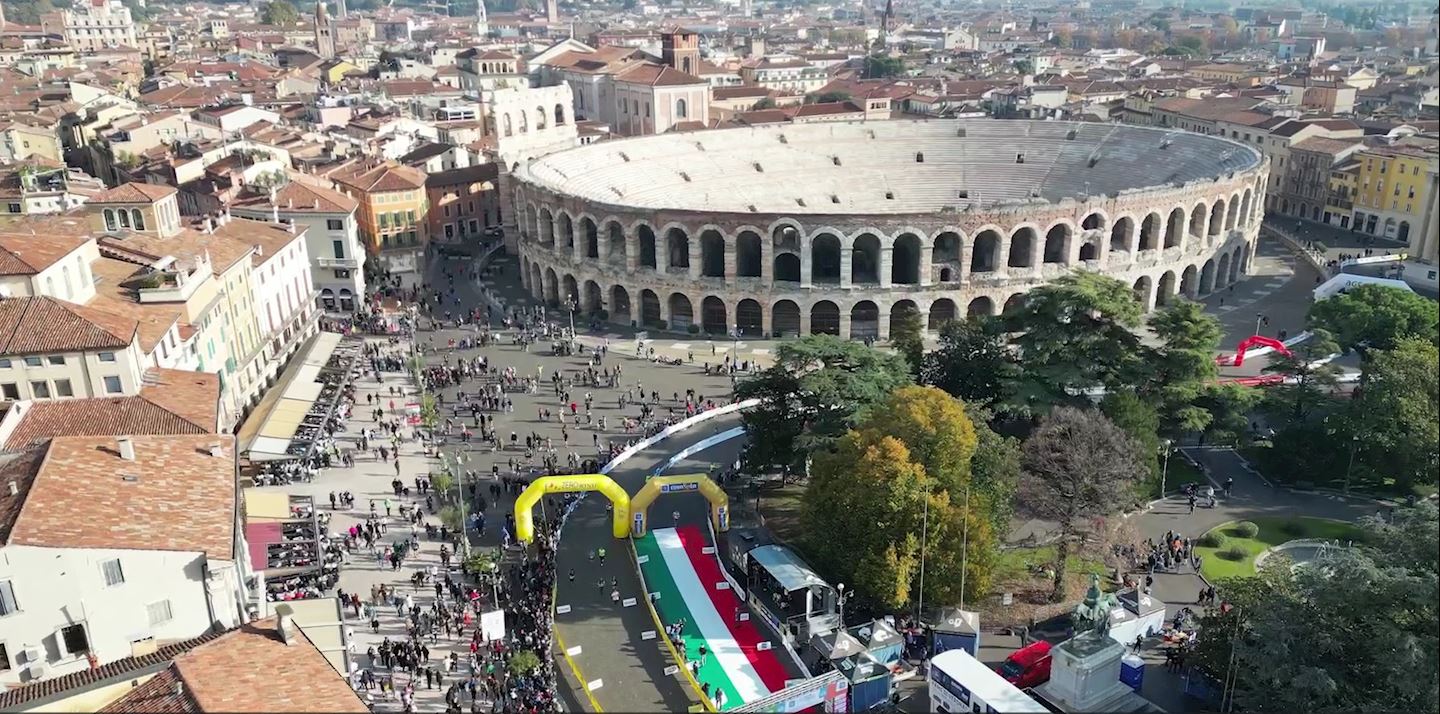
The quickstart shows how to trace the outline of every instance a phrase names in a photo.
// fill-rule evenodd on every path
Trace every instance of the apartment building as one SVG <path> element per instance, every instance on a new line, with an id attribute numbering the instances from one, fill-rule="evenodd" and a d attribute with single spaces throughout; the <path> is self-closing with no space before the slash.
<path id="1" fill-rule="evenodd" d="M 1352 225 L 1355 229 L 1371 235 L 1392 239 L 1407 244 L 1423 242 L 1418 232 L 1425 224 L 1427 212 L 1440 197 L 1435 194 L 1433 176 L 1437 170 L 1437 146 L 1435 140 L 1409 140 L 1393 144 L 1370 147 L 1355 156 L 1359 163 L 1358 183 Z"/>
<path id="2" fill-rule="evenodd" d="M 706 80 L 682 67 L 700 68 L 698 41 L 684 38 L 685 33 L 671 33 L 662 37 L 665 58 L 663 62 L 640 50 L 611 46 L 590 47 L 572 39 L 550 47 L 531 60 L 543 85 L 568 84 L 573 92 L 573 110 L 577 117 L 607 124 L 618 134 L 635 135 L 663 133 L 683 124 L 698 122 L 701 127 L 709 122 L 710 87 Z M 497 135 L 504 136 L 503 125 Z"/>
<path id="3" fill-rule="evenodd" d="M 63 33 L 67 44 L 81 52 L 90 52 L 119 47 L 138 48 L 136 27 L 129 9 L 119 0 L 85 0 L 74 4 L 70 9 L 62 11 Z"/>
<path id="4" fill-rule="evenodd" d="M 310 265 L 310 284 L 318 293 L 323 310 L 353 313 L 366 294 L 364 268 L 367 258 L 366 250 L 360 239 L 357 201 L 348 195 L 309 182 L 299 177 L 272 191 L 256 191 L 244 195 L 229 207 L 233 216 L 250 220 L 293 225 L 306 242 Z"/>
<path id="5" fill-rule="evenodd" d="M 429 213 L 430 233 L 433 239 L 447 243 L 477 242 L 484 234 L 501 225 L 497 164 L 490 163 L 430 173 L 425 181 L 430 207 Z"/>
<path id="6" fill-rule="evenodd" d="M 1336 139 L 1314 136 L 1295 143 L 1289 149 L 1290 157 L 1284 173 L 1278 211 L 1282 214 L 1325 223 L 1339 223 L 1338 217 L 1326 209 L 1331 200 L 1332 172 L 1365 146 L 1360 139 Z"/>
<path id="7" fill-rule="evenodd" d="M 426 177 L 423 172 L 391 161 L 380 162 L 364 161 L 349 166 L 330 176 L 337 184 L 339 190 L 357 202 L 358 232 L 370 255 L 377 258 L 379 267 L 410 285 L 423 277 L 425 255 L 429 240 L 427 217 L 428 201 L 425 185 Z"/>

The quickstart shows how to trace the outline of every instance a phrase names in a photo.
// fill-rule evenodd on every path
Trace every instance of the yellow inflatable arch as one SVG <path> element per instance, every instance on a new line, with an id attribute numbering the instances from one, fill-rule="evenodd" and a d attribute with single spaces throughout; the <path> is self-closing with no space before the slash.
<path id="1" fill-rule="evenodd" d="M 689 475 L 657 476 L 650 478 L 632 500 L 630 509 L 633 514 L 630 535 L 636 538 L 643 537 L 648 530 L 648 508 L 662 494 L 692 492 L 698 491 L 709 501 L 711 522 L 716 532 L 726 532 L 729 528 L 728 495 L 705 474 L 691 474 Z"/>
<path id="2" fill-rule="evenodd" d="M 623 538 L 627 536 L 630 507 L 630 498 L 620 486 L 607 476 L 599 474 L 584 475 L 548 476 L 537 479 L 517 498 L 515 506 L 516 537 L 523 542 L 530 542 L 534 537 L 533 508 L 543 496 L 554 493 L 597 491 L 610 500 L 613 505 L 613 522 L 612 531 L 615 538 Z"/>

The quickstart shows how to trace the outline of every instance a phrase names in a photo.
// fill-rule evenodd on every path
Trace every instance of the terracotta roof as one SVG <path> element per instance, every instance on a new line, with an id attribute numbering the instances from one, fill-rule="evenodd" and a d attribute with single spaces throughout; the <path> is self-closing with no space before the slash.
<path id="1" fill-rule="evenodd" d="M 428 188 L 471 183 L 481 181 L 498 181 L 498 165 L 493 163 L 483 163 L 460 168 L 431 173 L 427 177 L 426 184 Z"/>
<path id="2" fill-rule="evenodd" d="M 1361 144 L 1360 139 L 1333 139 L 1325 137 L 1310 137 L 1292 145 L 1292 149 L 1333 155 L 1341 153 L 1353 146 Z"/>
<path id="3" fill-rule="evenodd" d="M 211 631 L 189 640 L 160 646 L 155 652 L 137 657 L 128 657 L 104 664 L 94 669 L 87 669 L 61 676 L 42 680 L 28 685 L 0 692 L 0 712 L 42 707 L 48 697 L 60 698 L 81 691 L 100 687 L 108 683 L 122 683 L 129 679 L 136 679 L 164 666 L 178 655 L 219 637 L 221 633 Z"/>
<path id="4" fill-rule="evenodd" d="M 348 213 L 355 210 L 358 204 L 354 199 L 340 192 L 312 185 L 299 181 L 291 181 L 276 191 L 273 203 L 283 211 L 310 211 L 326 213 Z M 272 201 L 269 195 L 261 193 L 250 195 L 235 202 L 234 206 L 244 208 L 270 208 Z"/>
<path id="5" fill-rule="evenodd" d="M 21 449 L 41 444 L 55 437 L 68 436 L 178 435 L 214 433 L 212 429 L 206 429 L 154 400 L 143 396 L 125 396 L 84 399 L 42 400 L 22 405 L 18 403 L 11 408 L 25 409 L 20 422 L 3 447 L 8 450 Z"/>
<path id="6" fill-rule="evenodd" d="M 139 396 L 162 408 L 181 417 L 204 433 L 217 433 L 219 429 L 219 404 L 221 389 L 219 376 L 215 373 L 159 368 L 151 368 L 144 374 L 144 383 Z M 162 433 L 158 432 L 131 432 L 136 433 Z"/>
<path id="7" fill-rule="evenodd" d="M 89 303 L 90 307 L 126 317 L 137 321 L 141 349 L 148 354 L 154 351 L 165 336 L 181 317 L 183 307 L 177 303 L 138 303 L 121 284 L 143 270 L 139 265 L 109 257 L 103 257 L 91 264 L 91 271 L 96 280 L 96 298 Z"/>
<path id="8" fill-rule="evenodd" d="M 130 182 L 108 190 L 90 200 L 89 204 L 122 204 L 151 203 L 172 195 L 178 192 L 175 187 L 154 184 L 135 182 Z"/>
<path id="9" fill-rule="evenodd" d="M 387 192 L 424 188 L 426 175 L 420 170 L 388 161 L 367 170 L 360 166 L 355 167 L 360 171 L 333 177 L 338 181 L 364 192 Z"/>
<path id="10" fill-rule="evenodd" d="M 291 623 L 289 645 L 280 638 L 276 617 L 245 624 L 175 657 L 168 671 L 170 697 L 164 696 L 163 685 L 137 688 L 104 708 L 101 712 L 350 712 L 368 714 L 369 709 L 302 630 Z M 184 684 L 182 696 L 174 696 L 176 682 Z"/>
<path id="11" fill-rule="evenodd" d="M 44 296 L 0 299 L 0 355 L 21 355 L 83 351 L 102 349 L 123 349 L 135 340 L 138 328 L 135 321 L 109 312 Z"/>
<path id="12" fill-rule="evenodd" d="M 250 254 L 255 249 L 242 239 L 246 232 L 255 230 L 255 222 L 232 218 L 228 223 L 215 227 L 212 233 L 207 233 L 186 229 L 169 236 L 123 231 L 107 234 L 98 241 L 103 248 L 134 255 L 141 260 L 173 256 L 185 267 L 193 266 L 201 256 L 208 255 L 213 273 L 218 277 Z"/>
<path id="13" fill-rule="evenodd" d="M 0 228 L 0 275 L 35 275 L 53 265 L 91 240 L 86 222 L 72 218 L 62 219 L 51 218 L 39 220 L 28 219 Z"/>
<path id="14" fill-rule="evenodd" d="M 753 86 L 743 86 L 721 87 L 712 88 L 712 98 L 716 100 L 725 100 L 739 98 L 746 98 L 757 99 L 769 96 L 771 90 L 757 85 Z"/>
<path id="15" fill-rule="evenodd" d="M 12 453 L 0 453 L 0 545 L 6 544 L 14 524 L 28 495 L 46 450 L 38 447 Z M 18 490 L 15 496 L 10 495 L 8 489 L 10 483 L 16 484 Z M 0 690 L 0 710 L 10 711 L 4 705 L 4 693 Z"/>
<path id="16" fill-rule="evenodd" d="M 115 437 L 57 437 L 52 440 L 10 535 L 9 543 L 41 547 L 126 549 L 201 552 L 214 559 L 234 560 L 233 541 L 237 503 L 235 480 L 235 440 L 231 435 L 198 435 L 130 436 L 137 457 L 132 461 L 121 458 L 119 442 Z M 212 456 L 209 449 L 219 444 L 219 456 Z"/>
<path id="17" fill-rule="evenodd" d="M 171 666 L 163 670 L 146 682 L 129 690 L 121 698 L 101 708 L 99 712 L 132 712 L 136 714 L 186 714 L 202 711 L 191 695 L 175 668 Z"/>
<path id="18" fill-rule="evenodd" d="M 799 117 L 837 115 L 863 113 L 862 108 L 850 101 L 840 101 L 809 104 L 796 107 L 793 112 L 793 116 Z"/>
<path id="19" fill-rule="evenodd" d="M 707 82 L 700 78 L 668 66 L 646 62 L 636 64 L 617 73 L 615 77 L 616 81 L 653 86 L 678 86 L 699 84 L 703 86 Z"/>

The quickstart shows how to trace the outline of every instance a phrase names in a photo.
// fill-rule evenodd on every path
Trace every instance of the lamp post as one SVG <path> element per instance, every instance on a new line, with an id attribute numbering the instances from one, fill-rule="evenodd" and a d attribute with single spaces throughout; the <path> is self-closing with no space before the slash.
<path id="1" fill-rule="evenodd" d="M 1160 498 L 1164 498 L 1166 494 L 1166 486 L 1168 471 L 1168 460 L 1172 450 L 1172 442 L 1169 438 L 1162 441 L 1162 451 L 1163 455 L 1162 464 L 1162 477 Z"/>
<path id="2" fill-rule="evenodd" d="M 926 558 L 928 550 L 928 498 L 929 494 L 928 489 L 923 493 L 922 518 L 922 534 L 920 568 L 916 612 L 916 620 L 919 621 L 923 612 L 923 604 Z M 962 564 L 962 574 L 964 569 Z"/>
<path id="3" fill-rule="evenodd" d="M 1256 312 L 1256 321 L 1254 333 L 1257 337 L 1260 333 L 1261 323 L 1264 317 L 1265 316 L 1261 313 Z"/>
<path id="4" fill-rule="evenodd" d="M 844 615 L 845 593 L 846 585 L 842 582 L 837 585 L 837 589 L 839 594 L 838 599 L 839 625 L 839 630 L 844 630 L 845 626 Z"/>
<path id="5" fill-rule="evenodd" d="M 1343 492 L 1348 494 L 1350 487 L 1351 474 L 1360 437 L 1352 434 L 1350 451 L 1343 486 Z"/>

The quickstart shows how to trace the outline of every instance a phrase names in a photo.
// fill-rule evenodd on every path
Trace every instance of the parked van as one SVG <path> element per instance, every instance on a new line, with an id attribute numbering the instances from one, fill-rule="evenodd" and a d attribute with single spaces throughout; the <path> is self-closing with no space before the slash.
<path id="1" fill-rule="evenodd" d="M 997 670 L 1009 682 L 1021 689 L 1037 686 L 1049 680 L 1051 668 L 1051 643 L 1041 640 L 1030 644 L 1010 654 Z"/>

